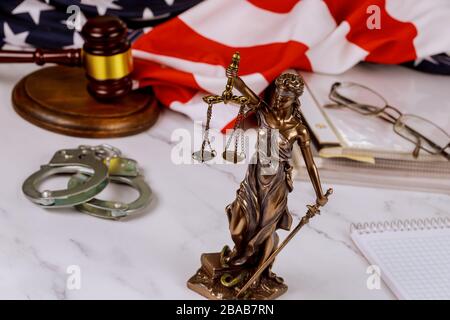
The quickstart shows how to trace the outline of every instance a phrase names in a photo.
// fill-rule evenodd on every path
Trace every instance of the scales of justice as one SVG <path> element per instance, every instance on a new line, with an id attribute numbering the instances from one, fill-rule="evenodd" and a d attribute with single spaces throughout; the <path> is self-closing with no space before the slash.
<path id="1" fill-rule="evenodd" d="M 247 172 L 236 193 L 236 199 L 225 208 L 228 219 L 230 234 L 235 246 L 231 250 L 227 245 L 219 252 L 201 254 L 201 268 L 188 280 L 187 285 L 190 289 L 209 299 L 275 299 L 287 291 L 287 286 L 281 278 L 271 271 L 276 256 L 311 218 L 320 213 L 320 207 L 325 205 L 332 190 L 322 191 L 319 175 L 310 150 L 310 137 L 306 125 L 303 123 L 299 99 L 303 92 L 304 82 L 300 75 L 291 73 L 282 74 L 274 81 L 275 88 L 268 104 L 250 89 L 238 75 L 240 57 L 239 53 L 234 53 L 231 64 L 226 68 L 227 83 L 222 95 L 209 95 L 202 98 L 208 105 L 204 136 L 200 151 L 193 152 L 192 157 L 199 162 L 204 162 L 216 157 L 216 151 L 212 148 L 208 135 L 213 105 L 221 103 L 232 103 L 240 106 L 233 132 L 229 138 L 222 156 L 226 160 L 236 163 L 245 159 L 242 129 L 244 117 L 251 111 L 257 115 L 259 126 L 256 152 L 248 166 Z M 316 196 L 315 204 L 307 205 L 308 211 L 280 245 L 276 229 L 291 230 L 292 218 L 287 207 L 288 194 L 293 191 L 292 170 L 290 163 L 294 143 L 299 144 Z M 237 96 L 232 93 L 233 88 L 237 89 L 243 96 Z M 234 151 L 229 150 L 230 145 L 234 138 Z M 237 150 L 241 138 L 241 150 Z"/>

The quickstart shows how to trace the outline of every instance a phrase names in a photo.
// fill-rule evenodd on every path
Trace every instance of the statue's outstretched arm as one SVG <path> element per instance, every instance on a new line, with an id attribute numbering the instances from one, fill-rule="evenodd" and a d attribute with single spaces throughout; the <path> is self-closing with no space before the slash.
<path id="1" fill-rule="evenodd" d="M 239 76 L 238 76 L 234 78 L 234 82 L 233 84 L 236 89 L 244 96 L 248 98 L 250 101 L 250 107 L 253 108 L 257 108 L 260 104 L 262 100 L 257 94 L 252 91 Z"/>

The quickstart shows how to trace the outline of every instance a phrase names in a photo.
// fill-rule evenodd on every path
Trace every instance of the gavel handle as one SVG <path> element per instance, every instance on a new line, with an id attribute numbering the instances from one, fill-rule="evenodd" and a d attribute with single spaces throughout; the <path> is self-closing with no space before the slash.
<path id="1" fill-rule="evenodd" d="M 35 63 L 39 65 L 42 65 L 46 63 L 55 63 L 60 65 L 71 66 L 81 66 L 83 65 L 81 49 L 50 50 L 38 49 L 34 51 L 22 51 L 4 50 L 0 50 L 0 63 Z"/>

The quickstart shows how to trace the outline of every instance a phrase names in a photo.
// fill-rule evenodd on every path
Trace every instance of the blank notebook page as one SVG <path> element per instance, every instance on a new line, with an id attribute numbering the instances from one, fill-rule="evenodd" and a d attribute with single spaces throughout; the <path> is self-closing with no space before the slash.
<path id="1" fill-rule="evenodd" d="M 382 279 L 399 299 L 450 299 L 450 219 L 431 219 L 387 222 L 381 223 L 360 224 L 352 226 L 351 237 L 357 246 L 371 264 L 379 267 Z"/>

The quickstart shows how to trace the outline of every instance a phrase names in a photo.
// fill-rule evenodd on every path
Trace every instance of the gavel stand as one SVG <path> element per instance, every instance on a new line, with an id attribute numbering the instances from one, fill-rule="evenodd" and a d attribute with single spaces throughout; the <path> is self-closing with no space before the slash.
<path id="1" fill-rule="evenodd" d="M 32 52 L 0 50 L 0 63 L 34 63 L 41 65 L 54 62 L 60 66 L 43 68 L 23 78 L 14 88 L 12 98 L 15 109 L 23 118 L 36 125 L 52 131 L 68 135 L 93 138 L 119 137 L 138 133 L 151 127 L 157 119 L 160 110 L 154 95 L 150 89 L 138 91 L 132 91 L 132 77 L 133 63 L 126 24 L 115 16 L 100 16 L 88 20 L 82 29 L 81 33 L 84 40 L 83 48 L 73 49 L 46 50 L 39 48 Z"/>
<path id="2" fill-rule="evenodd" d="M 26 120 L 38 126 L 55 132 L 78 137 L 101 138 L 126 136 L 141 132 L 151 127 L 157 121 L 160 109 L 151 89 L 132 92 L 121 98 L 106 102 L 102 102 L 95 99 L 86 91 L 87 81 L 84 69 L 75 67 L 55 66 L 41 69 L 26 76 L 15 86 L 12 96 L 13 105 L 17 113 Z"/>

